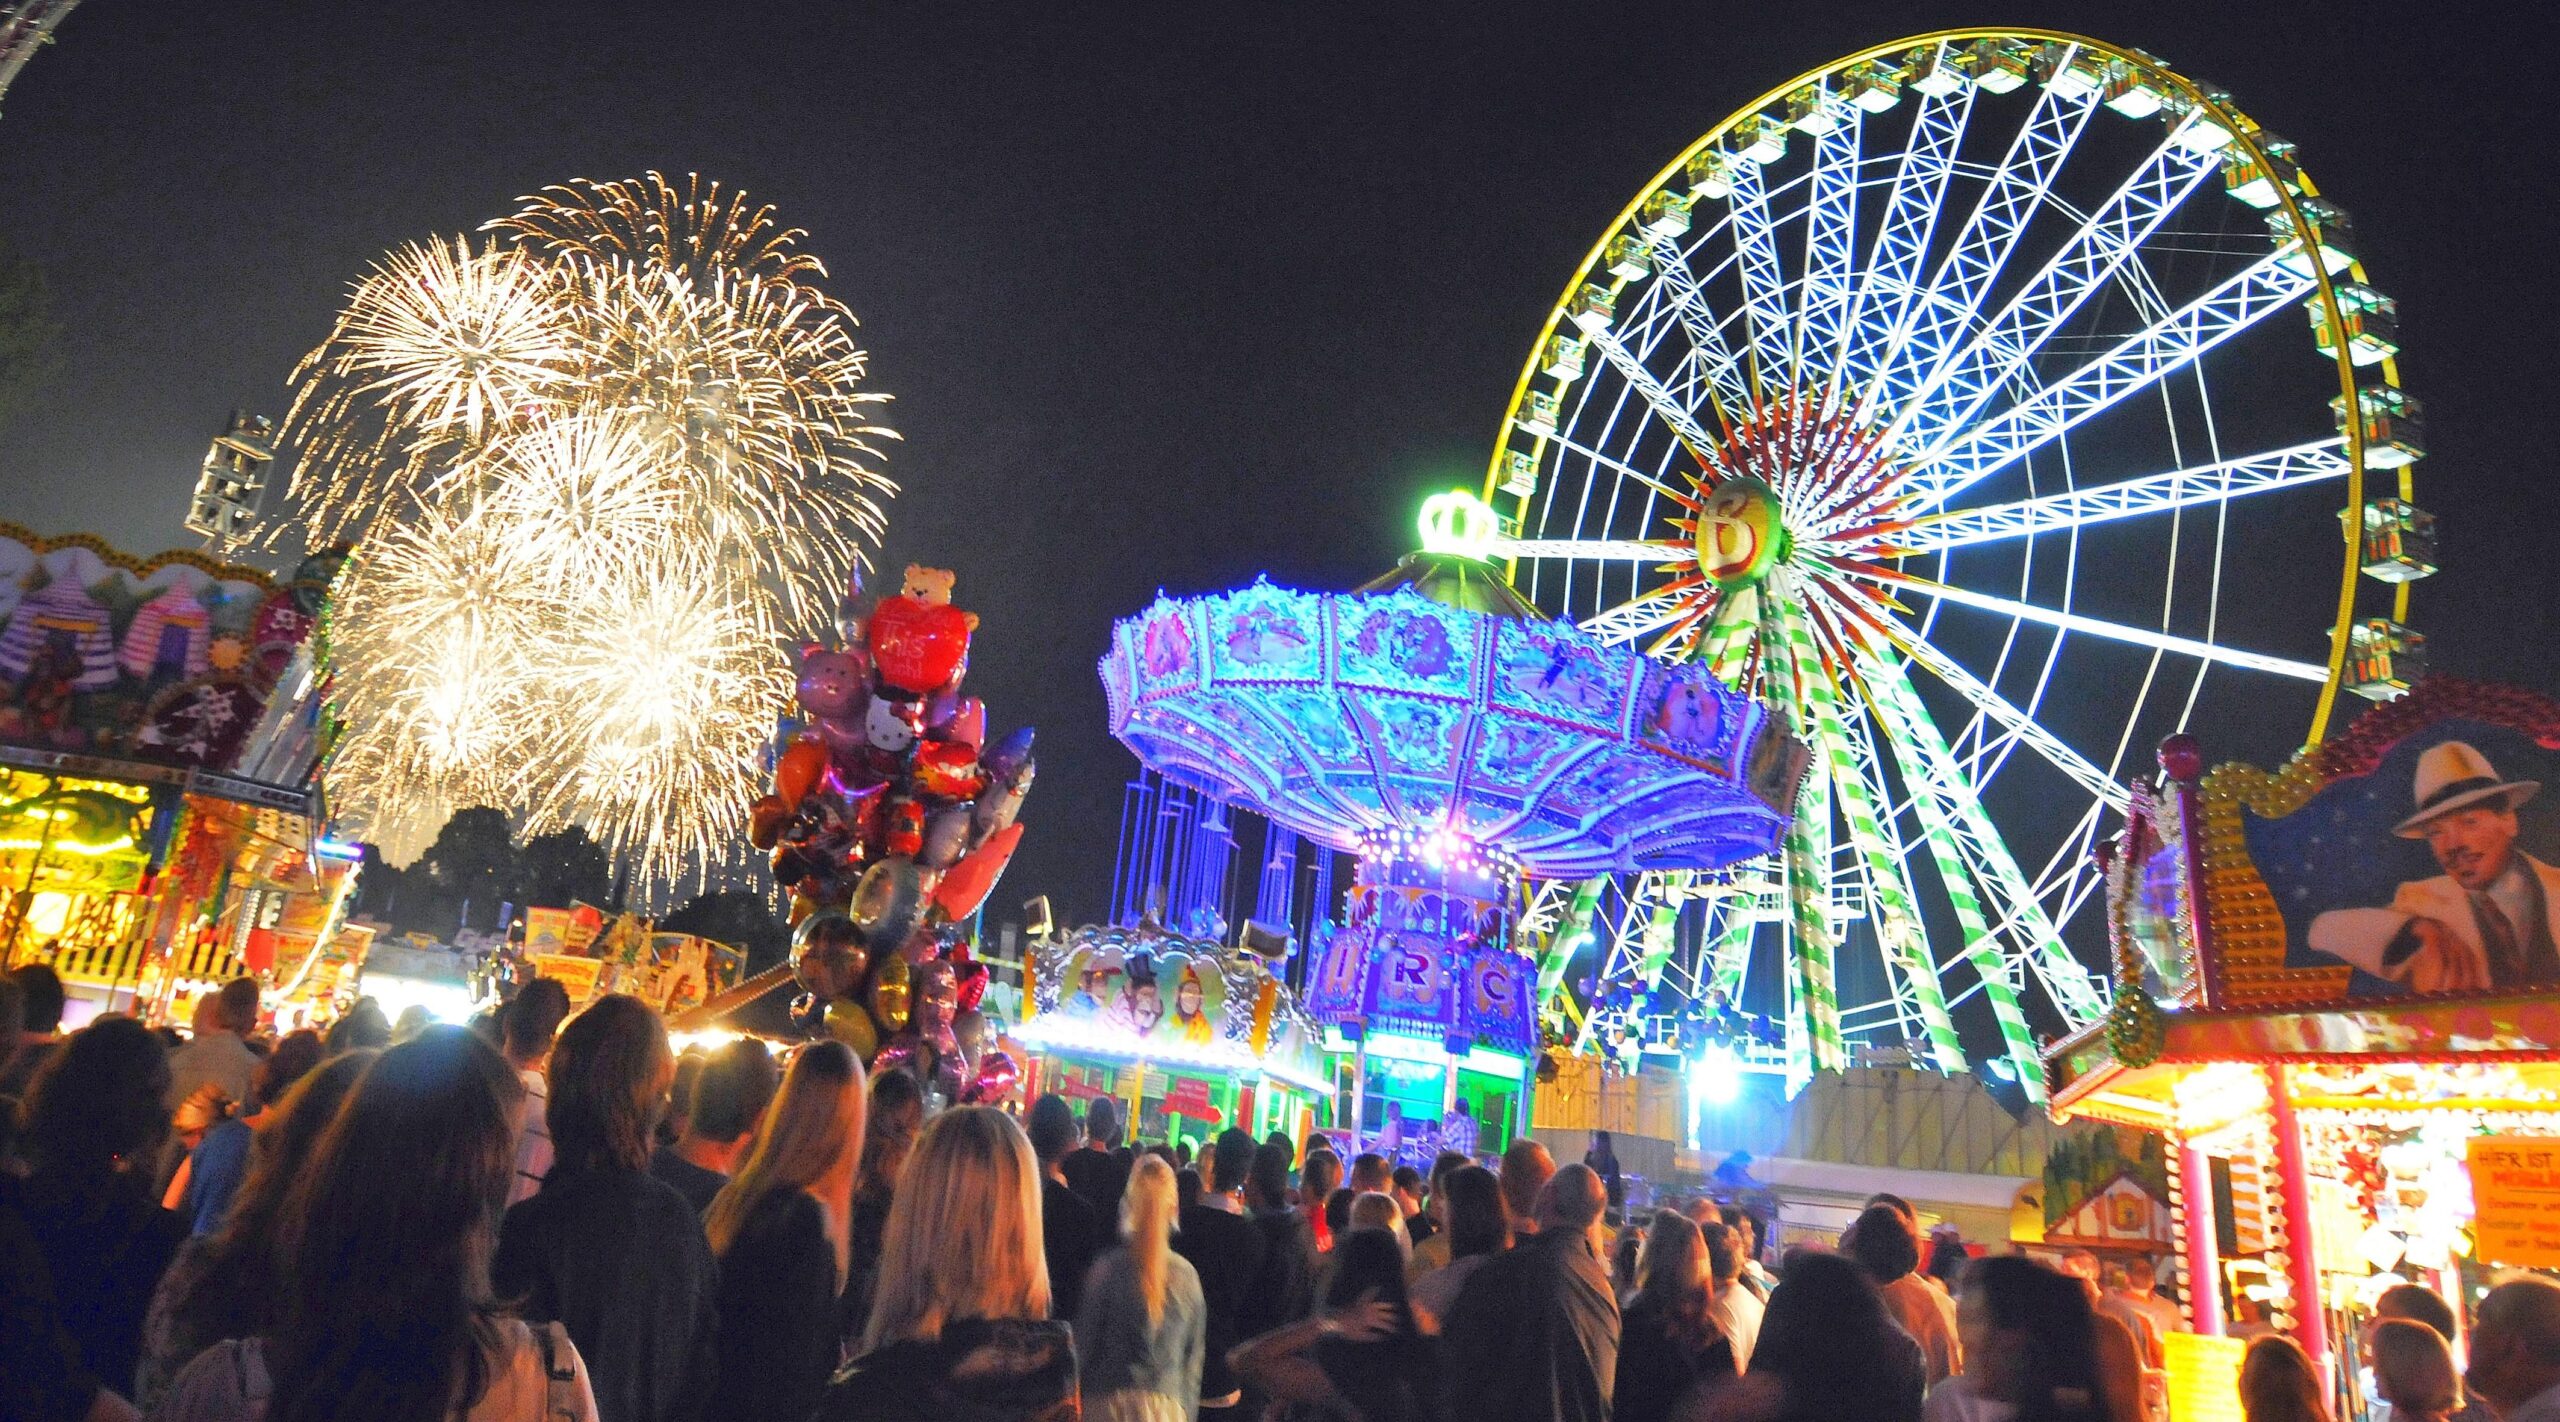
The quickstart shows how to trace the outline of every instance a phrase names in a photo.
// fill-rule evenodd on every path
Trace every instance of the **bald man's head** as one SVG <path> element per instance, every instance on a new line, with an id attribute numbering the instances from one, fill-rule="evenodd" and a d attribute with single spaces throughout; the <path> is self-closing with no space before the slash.
<path id="1" fill-rule="evenodd" d="M 2480 1301 L 2470 1351 L 2469 1381 L 2474 1391 L 2502 1412 L 2514 1409 L 2560 1383 L 2560 1285 L 2539 1276 L 2524 1276 L 2500 1283 Z"/>
<path id="2" fill-rule="evenodd" d="M 1556 1172 L 1554 1161 L 1544 1146 L 1532 1139 L 1524 1137 L 1513 1142 L 1501 1157 L 1499 1175 L 1500 1190 L 1507 1211 L 1515 1222 L 1534 1226 L 1537 1220 L 1537 1207 L 1543 1190 Z"/>
<path id="3" fill-rule="evenodd" d="M 1537 1216 L 1542 1230 L 1586 1231 L 1598 1222 L 1606 1208 L 1606 1188 L 1597 1173 L 1587 1166 L 1577 1163 L 1563 1167 L 1548 1181 L 1539 1199 Z"/>

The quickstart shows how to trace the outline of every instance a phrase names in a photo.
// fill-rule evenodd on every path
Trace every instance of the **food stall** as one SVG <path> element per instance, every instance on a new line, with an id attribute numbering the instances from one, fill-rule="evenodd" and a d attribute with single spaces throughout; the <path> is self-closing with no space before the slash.
<path id="1" fill-rule="evenodd" d="M 2560 1234 L 2535 1216 L 2560 1174 L 2560 867 L 2560 759 L 2560 702 L 2517 688 L 2440 678 L 2364 714 L 2348 732 L 2272 771 L 2235 763 L 2207 772 L 2191 737 L 2163 742 L 2160 779 L 2136 788 L 2127 825 L 2108 862 L 2117 997 L 2108 1019 L 2052 1047 L 2046 1059 L 2054 1113 L 2157 1132 L 2168 1146 L 2171 1227 L 2186 1278 L 2190 1323 L 2198 1335 L 2262 1325 L 2290 1331 L 2317 1360 L 2335 1360 L 2380 1289 L 2408 1280 L 2469 1300 L 2498 1268 L 2560 1269 Z"/>
<path id="2" fill-rule="evenodd" d="M 1141 925 L 1133 928 L 1089 926 L 1032 947 L 1026 1017 L 1008 1036 L 1026 1056 L 1024 1100 L 1052 1091 L 1080 1101 L 1106 1095 L 1122 1100 L 1136 1140 L 1189 1142 L 1198 1151 L 1230 1124 L 1262 1137 L 1277 1129 L 1297 1140 L 1328 1120 L 1331 1079 L 1317 1051 L 1316 1028 L 1268 960 L 1250 952 Z"/>
<path id="3" fill-rule="evenodd" d="M 234 975 L 256 974 L 288 1016 L 321 1010 L 362 962 L 369 935 L 344 922 L 357 877 L 358 851 L 325 838 L 315 775 L 333 734 L 312 645 L 328 589 L 343 559 L 333 552 L 305 560 L 287 581 L 181 550 L 136 559 L 86 535 L 50 539 L 0 523 L 0 894 L 0 961 L 51 963 L 70 989 L 74 1021 L 109 1008 L 157 1017 Z"/>

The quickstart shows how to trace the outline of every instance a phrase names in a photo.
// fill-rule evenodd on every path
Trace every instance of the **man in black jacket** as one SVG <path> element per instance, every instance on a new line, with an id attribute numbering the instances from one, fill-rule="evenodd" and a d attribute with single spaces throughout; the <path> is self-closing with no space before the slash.
<path id="1" fill-rule="evenodd" d="M 1103 1241 L 1099 1218 L 1091 1206 L 1069 1186 L 1060 1163 L 1071 1154 L 1078 1134 L 1071 1104 L 1062 1096 L 1051 1092 L 1036 1100 L 1028 1114 L 1028 1135 L 1042 1171 L 1044 1253 L 1050 1276 L 1053 1318 L 1073 1319 L 1085 1276 Z"/>
<path id="2" fill-rule="evenodd" d="M 1255 1158 L 1256 1143 L 1250 1133 L 1229 1127 L 1214 1142 L 1200 1202 L 1181 1212 L 1174 1249 L 1192 1264 L 1198 1276 L 1206 1309 L 1204 1360 L 1200 1383 L 1201 1419 L 1239 1418 L 1250 1414 L 1238 1380 L 1227 1365 L 1227 1353 L 1248 1336 L 1244 1325 L 1254 1306 L 1253 1293 L 1261 1279 L 1265 1252 L 1264 1231 L 1243 1215 L 1242 1193 Z"/>
<path id="3" fill-rule="evenodd" d="M 1121 1129 L 1120 1104 L 1115 1097 L 1103 1096 L 1092 1099 L 1087 1106 L 1085 1145 L 1068 1153 L 1061 1163 L 1064 1181 L 1091 1207 L 1099 1220 L 1116 1224 L 1122 1198 L 1134 1159 L 1119 1152 Z"/>
<path id="4" fill-rule="evenodd" d="M 1606 1204 L 1605 1187 L 1592 1169 L 1576 1163 L 1557 1172 L 1538 1198 L 1539 1233 L 1483 1264 L 1466 1280 L 1446 1318 L 1442 1338 L 1446 1416 L 1477 1422 L 1608 1422 L 1615 1380 L 1620 1329 L 1619 1310 L 1598 1247 L 1598 1225 Z"/>
<path id="5" fill-rule="evenodd" d="M 1242 1336 L 1248 1338 L 1309 1316 L 1313 1309 L 1313 1264 L 1306 1225 L 1294 1206 L 1290 1182 L 1291 1150 L 1286 1146 L 1267 1142 L 1257 1147 L 1245 1186 L 1250 1219 L 1264 1239 L 1263 1265 L 1243 1322 Z"/>

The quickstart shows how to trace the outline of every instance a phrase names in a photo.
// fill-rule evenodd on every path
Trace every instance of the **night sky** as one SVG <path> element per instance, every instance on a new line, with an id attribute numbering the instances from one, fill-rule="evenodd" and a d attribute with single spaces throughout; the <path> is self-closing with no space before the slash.
<path id="1" fill-rule="evenodd" d="M 1412 513 L 1425 493 L 1478 480 L 1526 347 L 1592 238 L 1654 171 L 1741 102 L 1844 51 L 1985 13 L 1941 4 L 1277 6 L 385 3 L 187 5 L 87 0 L 8 94 L 0 119 L 0 236 L 46 269 L 66 328 L 61 375 L 37 408 L 0 430 L 0 515 L 49 533 L 91 530 L 135 552 L 173 545 L 203 445 L 234 405 L 281 416 L 285 379 L 370 257 L 403 240 L 474 228 L 546 182 L 698 170 L 780 205 L 856 312 L 899 432 L 887 470 L 904 485 L 881 561 L 955 567 L 960 601 L 984 616 L 970 679 L 998 727 L 1038 723 L 1044 762 L 1025 849 L 997 904 L 1047 891 L 1071 919 L 1103 909 L 1121 785 L 1135 764 L 1107 738 L 1094 666 L 1109 624 L 1164 589 L 1199 592 L 1253 576 L 1338 588 L 1383 570 L 1412 540 Z M 2429 407 L 2421 501 L 2445 517 L 2447 572 L 2420 586 L 2416 616 L 2443 669 L 2555 688 L 2546 526 L 2560 309 L 2550 275 L 2554 129 L 2542 48 L 2437 5 L 2053 6 L 2014 17 L 2141 47 L 2233 90 L 2247 112 L 2296 141 L 2322 190 L 2350 210 L 2371 277 L 2403 303 L 2403 380 Z M 2216 756 L 2279 759 L 2301 735 L 2298 723 L 2200 727 Z M 2335 557 L 2316 528 L 2264 558 Z"/>

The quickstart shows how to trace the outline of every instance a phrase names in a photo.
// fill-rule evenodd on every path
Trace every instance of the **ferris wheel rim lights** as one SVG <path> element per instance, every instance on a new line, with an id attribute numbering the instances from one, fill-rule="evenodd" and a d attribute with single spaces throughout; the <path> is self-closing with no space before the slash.
<path id="1" fill-rule="evenodd" d="M 2039 985 L 2069 1025 L 2096 1015 L 2104 996 L 2061 938 L 2077 909 L 2068 829 L 2051 865 L 2031 876 L 1982 804 L 1983 790 L 2020 746 L 2060 770 L 2100 813 L 2124 794 L 2109 770 L 2042 725 L 2039 713 L 2062 650 L 2118 643 L 2225 677 L 2297 676 L 2319 686 L 2311 739 L 2318 741 L 2342 684 L 2379 697 L 2404 684 L 2423 640 L 2406 630 L 2407 582 L 2435 567 L 2423 511 L 2372 513 L 2365 473 L 2398 469 L 2402 504 L 2423 446 L 2417 404 L 2398 389 L 2396 304 L 2368 285 L 2345 216 L 2303 176 L 2293 148 L 2238 111 L 2230 95 L 2137 50 L 2058 31 L 1976 27 L 1870 46 L 1771 89 L 1679 153 L 1603 230 L 1529 349 L 1482 485 L 1510 511 L 1499 550 L 1546 612 L 1567 611 L 1610 640 L 1701 660 L 1736 685 L 1763 686 L 1818 752 L 1788 846 L 1781 935 L 1792 1085 L 1844 1060 L 1851 1035 L 1900 1031 L 1949 1071 L 1965 1062 L 1950 1009 L 1979 994 L 1993 1009 L 2007 1056 L 2041 1097 L 2040 1063 L 2022 994 Z M 2173 635 L 2165 598 L 2156 633 L 2027 594 L 2002 599 L 1954 583 L 1945 558 L 1969 543 L 2068 534 L 2076 561 L 2082 526 L 2197 507 L 2335 477 L 2348 488 L 2338 608 L 2320 664 L 2244 650 L 2208 615 L 2202 639 Z M 2310 309 L 2317 356 L 2336 370 L 2335 438 L 2226 461 L 2200 362 L 2288 306 Z M 2171 412 L 2168 475 L 2083 484 L 2062 447 L 2063 489 L 1984 510 L 1957 505 L 2140 392 L 2195 367 L 2206 457 L 2184 450 Z M 2144 254 L 2219 178 L 2229 198 L 2258 211 L 2248 251 L 2216 253 L 2220 283 L 2168 294 Z M 1837 997 L 1828 885 L 1862 873 L 1890 990 L 1881 1007 Z M 2112 148 L 2078 143 L 2101 106 L 2129 123 L 2158 123 L 2156 147 L 2102 204 L 2055 183 L 2067 160 L 2123 174 Z M 1671 934 L 1644 919 L 1678 911 L 1684 890 L 1632 888 L 1602 964 L 1659 964 Z M 2010 629 L 1989 677 L 1979 677 L 1932 643 L 1941 620 Z M 1753 940 L 1709 928 L 1687 972 L 1738 992 Z M 1938 861 L 1941 909 L 1963 946 L 1932 952 L 1907 858 L 1924 848 Z M 2139 285 L 2129 334 L 2073 318 L 2092 291 Z M 1941 734 L 1913 684 L 1924 669 L 1960 697 L 1956 735 Z M 1770 495 L 1710 528 L 1706 497 L 1748 479 Z M 2024 625 L 2032 693 L 2012 704 L 2002 672 Z M 2392 586 L 2388 620 L 2355 615 L 2363 576 Z M 2048 342 L 2094 329 L 2099 344 L 2036 365 Z M 2058 223 L 2069 236 L 2060 247 L 2023 240 Z M 1904 560 L 1936 558 L 1932 580 Z"/>

